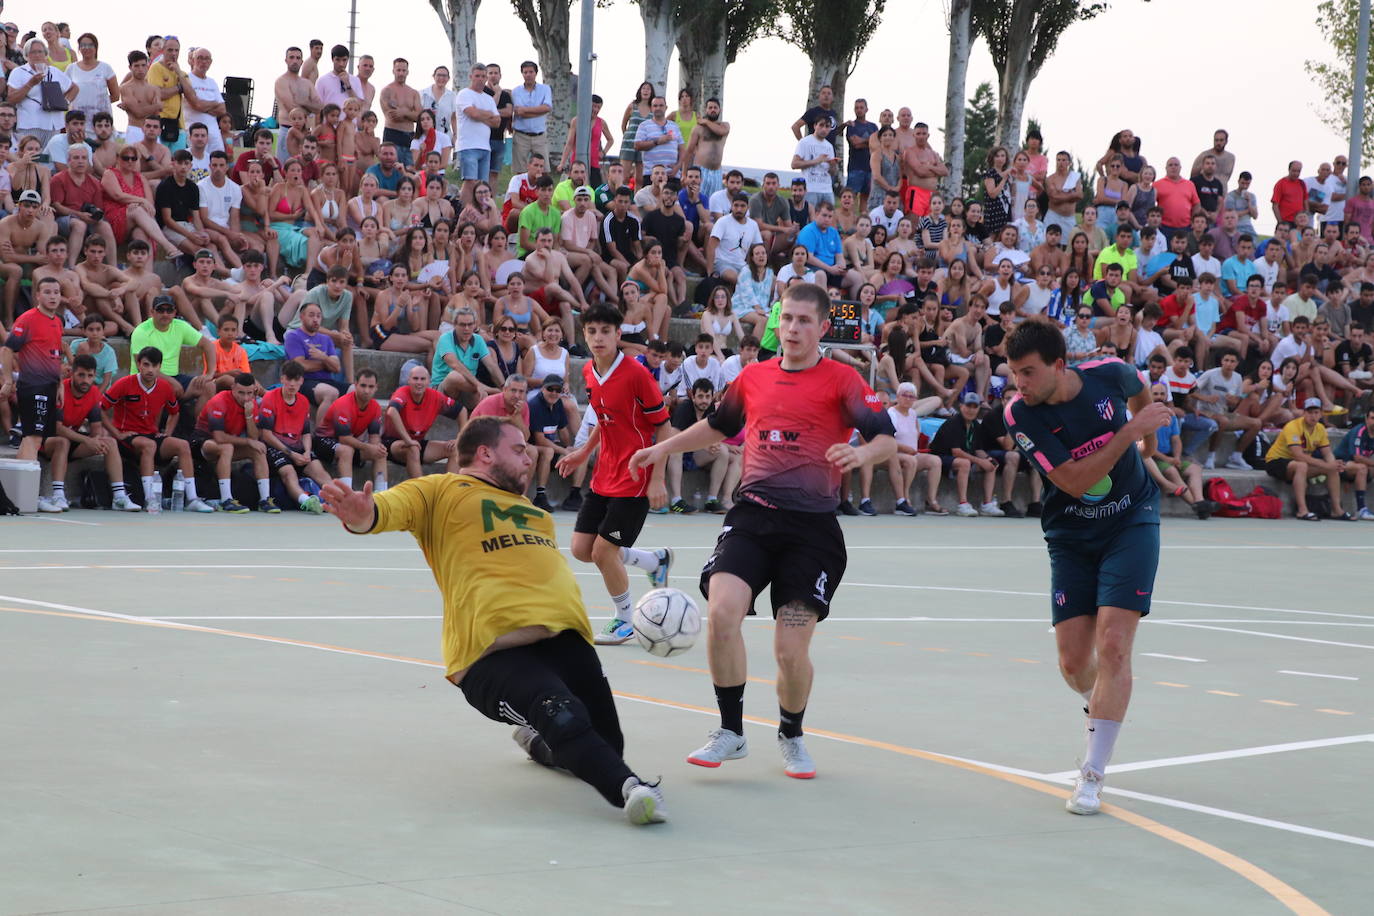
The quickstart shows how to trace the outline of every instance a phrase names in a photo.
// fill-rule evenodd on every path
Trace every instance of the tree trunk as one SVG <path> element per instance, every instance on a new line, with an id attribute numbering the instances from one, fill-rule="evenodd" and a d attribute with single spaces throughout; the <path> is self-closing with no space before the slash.
<path id="1" fill-rule="evenodd" d="M 1031 52 L 1036 38 L 1033 29 L 1036 0 L 1016 0 L 1013 7 L 1011 25 L 1008 33 L 1006 58 L 999 74 L 998 101 L 997 142 L 1013 152 L 1020 147 L 1021 121 L 1032 76 Z"/>
<path id="2" fill-rule="evenodd" d="M 950 0 L 950 38 L 946 106 L 944 160 L 950 171 L 945 186 L 948 195 L 958 194 L 963 186 L 963 168 L 965 141 L 966 80 L 972 40 L 971 13 L 973 0 Z"/>
<path id="3" fill-rule="evenodd" d="M 849 71 L 849 66 L 847 62 L 814 57 L 812 64 L 811 73 L 805 110 L 817 104 L 820 89 L 829 84 L 833 93 L 832 107 L 842 124 L 846 116 L 845 93 Z M 847 143 L 836 141 L 835 145 L 839 161 L 837 166 L 840 183 L 843 187 L 846 165 Z"/>
<path id="4" fill-rule="evenodd" d="M 645 36 L 645 80 L 653 84 L 656 93 L 665 95 L 671 54 L 678 37 L 677 0 L 638 0 Z"/>
<path id="5" fill-rule="evenodd" d="M 465 86 L 468 72 L 476 59 L 475 21 L 480 0 L 432 0 L 431 5 L 441 22 L 451 49 L 452 63 L 451 85 Z"/>
<path id="6" fill-rule="evenodd" d="M 549 86 L 552 94 L 552 109 L 547 117 L 547 141 L 552 172 L 565 143 L 569 124 L 575 104 L 570 56 L 570 0 L 513 0 L 517 14 L 525 25 L 537 52 L 541 80 Z"/>
<path id="7" fill-rule="evenodd" d="M 682 86 L 691 90 L 694 97 L 703 103 L 706 98 L 718 98 L 724 104 L 723 82 L 727 63 L 726 20 L 723 3 L 713 2 L 704 4 L 702 9 L 689 23 L 684 23 L 677 39 L 680 81 Z"/>

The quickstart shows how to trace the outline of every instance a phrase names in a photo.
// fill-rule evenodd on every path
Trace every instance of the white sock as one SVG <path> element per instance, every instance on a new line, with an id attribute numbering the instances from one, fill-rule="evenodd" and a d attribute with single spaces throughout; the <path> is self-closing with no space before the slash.
<path id="1" fill-rule="evenodd" d="M 145 501 L 151 501 L 152 497 L 155 492 L 155 482 L 157 478 L 154 476 L 142 476 L 141 481 L 145 495 Z"/>
<path id="2" fill-rule="evenodd" d="M 119 482 L 114 482 L 111 484 L 113 497 L 127 496 L 126 489 L 126 485 L 121 481 Z"/>
<path id="3" fill-rule="evenodd" d="M 217 481 L 221 500 L 225 502 L 232 500 L 231 480 L 227 478 L 217 479 Z"/>
<path id="4" fill-rule="evenodd" d="M 345 486 L 351 489 L 353 485 L 352 477 L 342 477 L 338 478 L 343 482 Z"/>
<path id="5" fill-rule="evenodd" d="M 307 503 L 310 498 L 311 497 L 307 494 L 303 492 L 298 498 L 298 505 L 303 506 Z"/>
<path id="6" fill-rule="evenodd" d="M 388 489 L 388 481 L 386 475 L 380 472 L 375 478 L 374 483 L 374 492 L 382 492 Z"/>
<path id="7" fill-rule="evenodd" d="M 622 547 L 620 551 L 622 562 L 627 565 L 643 570 L 652 571 L 658 568 L 659 560 L 657 556 L 653 551 L 629 547 Z"/>
<path id="8" fill-rule="evenodd" d="M 63 481 L 54 480 L 52 483 L 52 495 L 54 499 L 59 498 L 65 498 L 65 482 Z"/>
<path id="9" fill-rule="evenodd" d="M 632 613 L 632 607 L 631 594 L 628 590 L 622 594 L 617 596 L 611 596 L 615 609 L 615 617 L 623 621 L 627 621 L 631 619 Z"/>
<path id="10" fill-rule="evenodd" d="M 1089 718 L 1088 723 L 1087 746 L 1084 759 L 1084 767 L 1100 774 L 1104 773 L 1110 760 L 1119 731 L 1122 723 L 1114 720 Z"/>
<path id="11" fill-rule="evenodd" d="M 264 500 L 270 498 L 270 480 L 267 478 L 256 479 L 260 500 Z"/>
<path id="12" fill-rule="evenodd" d="M 187 503 L 192 502 L 198 498 L 195 482 L 193 477 L 189 477 L 184 479 L 184 498 Z"/>

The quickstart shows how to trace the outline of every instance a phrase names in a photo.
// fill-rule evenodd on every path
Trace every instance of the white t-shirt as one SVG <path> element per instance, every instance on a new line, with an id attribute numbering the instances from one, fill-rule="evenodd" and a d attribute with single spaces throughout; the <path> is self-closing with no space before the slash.
<path id="1" fill-rule="evenodd" d="M 731 269 L 737 272 L 744 269 L 746 254 L 751 245 L 763 242 L 756 220 L 746 217 L 742 224 L 732 217 L 718 220 L 714 225 L 711 235 L 720 241 L 715 253 L 715 264 L 717 271 L 721 269 Z"/>
<path id="2" fill-rule="evenodd" d="M 1252 261 L 1252 271 L 1263 278 L 1265 293 L 1271 293 L 1279 272 L 1283 264 L 1282 259 L 1271 264 L 1265 257 Z"/>
<path id="3" fill-rule="evenodd" d="M 1287 308 L 1283 304 L 1270 301 L 1267 308 L 1266 323 L 1271 333 L 1279 333 L 1284 323 L 1291 321 L 1291 316 Z M 1276 362 L 1275 369 L 1279 368 Z"/>
<path id="4" fill-rule="evenodd" d="M 525 189 L 530 183 L 528 172 L 521 172 L 512 176 L 509 182 L 506 194 L 506 199 L 516 201 L 518 204 L 521 191 Z"/>
<path id="5" fill-rule="evenodd" d="M 213 184 L 212 179 L 208 177 L 197 183 L 201 204 L 206 210 L 210 220 L 222 226 L 229 226 L 231 209 L 241 208 L 242 194 L 240 186 L 226 177 L 224 185 L 218 187 Z"/>
<path id="6" fill-rule="evenodd" d="M 744 367 L 742 364 L 740 354 L 736 353 L 726 359 L 722 366 L 722 375 L 724 383 L 727 385 L 733 382 L 740 374 Z"/>
<path id="7" fill-rule="evenodd" d="M 1343 220 L 1344 201 L 1332 203 L 1331 199 L 1334 194 L 1344 194 L 1346 190 L 1346 182 L 1332 173 L 1323 181 L 1319 181 L 1314 177 L 1303 179 L 1309 191 L 1309 199 L 1321 203 L 1326 203 L 1328 207 L 1327 213 L 1318 215 L 1323 222 L 1337 222 Z"/>
<path id="8" fill-rule="evenodd" d="M 1218 258 L 1214 257 L 1205 260 L 1200 253 L 1192 256 L 1192 262 L 1196 276 L 1200 276 L 1205 272 L 1210 273 L 1217 278 L 1219 285 L 1221 273 L 1221 262 Z"/>
<path id="9" fill-rule="evenodd" d="M 824 286 L 825 282 L 823 271 L 817 270 L 812 270 L 802 274 L 798 274 L 790 262 L 780 269 L 777 275 L 777 281 L 780 286 L 785 288 L 792 278 L 799 276 L 806 282 Z"/>
<path id="10" fill-rule="evenodd" d="M 895 405 L 886 409 L 894 428 L 894 437 L 898 443 L 919 451 L 919 439 L 920 433 L 919 418 L 914 411 L 909 411 L 904 415 Z"/>
<path id="11" fill-rule="evenodd" d="M 448 135 L 436 129 L 434 146 L 432 151 L 441 153 L 452 146 L 452 142 Z M 421 162 L 425 154 L 423 150 L 425 145 L 425 140 L 421 138 L 412 141 L 411 150 L 416 162 Z"/>
<path id="12" fill-rule="evenodd" d="M 1281 339 L 1275 346 L 1270 356 L 1271 362 L 1275 368 L 1275 376 L 1279 375 L 1278 371 L 1285 359 L 1292 357 L 1301 361 L 1310 351 L 1310 345 L 1305 342 L 1299 343 L 1291 334 Z"/>
<path id="13" fill-rule="evenodd" d="M 1150 354 L 1158 347 L 1164 347 L 1165 343 L 1161 335 L 1156 331 L 1143 329 L 1137 330 L 1137 337 L 1135 351 L 1133 355 L 1133 361 L 1137 367 L 1142 368 L 1147 365 Z"/>
<path id="14" fill-rule="evenodd" d="M 1239 372 L 1232 371 L 1229 381 L 1223 376 L 1220 366 L 1206 371 L 1199 376 L 1194 394 L 1215 395 L 1221 394 L 1239 398 L 1242 393 L 1243 378 Z M 1211 402 L 1197 401 L 1199 412 L 1214 415 L 1227 413 L 1229 409 L 1227 402 Z"/>
<path id="15" fill-rule="evenodd" d="M 704 368 L 698 365 L 695 354 L 685 359 L 681 367 L 681 378 L 676 393 L 680 397 L 687 397 L 693 383 L 699 378 L 706 378 L 710 380 L 715 390 L 719 391 L 724 385 L 723 369 L 721 363 L 714 356 L 708 357 L 707 363 Z"/>
<path id="16" fill-rule="evenodd" d="M 490 149 L 491 127 L 487 124 L 466 115 L 463 111 L 470 107 L 492 114 L 498 113 L 495 100 L 484 92 L 465 88 L 457 93 L 455 102 L 458 118 L 458 149 Z"/>
<path id="17" fill-rule="evenodd" d="M 819 139 L 812 135 L 808 135 L 798 142 L 794 154 L 804 160 L 811 160 L 825 156 L 825 161 L 803 169 L 802 173 L 806 179 L 807 193 L 828 193 L 832 191 L 832 181 L 829 164 L 835 157 L 834 148 L 828 140 Z"/>
<path id="18" fill-rule="evenodd" d="M 109 96 L 108 81 L 116 75 L 108 63 L 100 61 L 94 69 L 87 71 L 72 63 L 65 72 L 78 87 L 79 92 L 71 104 L 72 110 L 80 110 L 86 113 L 88 130 L 93 130 L 92 118 L 94 114 L 102 112 L 111 113 L 111 105 Z"/>
<path id="19" fill-rule="evenodd" d="M 453 128 L 453 117 L 457 110 L 457 94 L 451 89 L 446 90 L 440 98 L 436 99 L 433 92 L 433 86 L 423 90 L 421 94 L 422 107 L 434 110 L 436 119 L 436 129 L 451 137 Z"/>
<path id="20" fill-rule="evenodd" d="M 66 111 L 43 111 L 41 103 L 41 87 L 35 84 L 18 104 L 15 134 L 21 136 L 26 131 L 32 129 L 59 131 L 63 129 Z M 24 85 L 36 74 L 31 65 L 26 63 L 12 70 L 7 79 L 8 86 L 12 88 Z M 42 80 L 56 82 L 64 93 L 70 88 L 71 82 L 64 72 L 53 66 L 48 65 Z"/>
<path id="21" fill-rule="evenodd" d="M 184 113 L 187 129 L 192 123 L 204 123 L 209 133 L 208 152 L 223 150 L 222 139 L 215 116 L 208 113 L 193 111 L 187 105 Z M 196 96 L 201 102 L 223 103 L 224 99 L 216 81 L 209 76 L 199 77 L 189 73 L 189 81 Z"/>
<path id="22" fill-rule="evenodd" d="M 882 206 L 877 206 L 870 211 L 870 220 L 873 226 L 883 226 L 888 233 L 889 237 L 895 236 L 899 222 L 907 216 L 899 207 L 891 217 L 887 216 Z"/>
<path id="23" fill-rule="evenodd" d="M 208 145 L 202 157 L 197 158 L 192 151 L 192 164 L 188 179 L 192 182 L 197 184 L 209 176 L 210 155 L 211 151 Z"/>

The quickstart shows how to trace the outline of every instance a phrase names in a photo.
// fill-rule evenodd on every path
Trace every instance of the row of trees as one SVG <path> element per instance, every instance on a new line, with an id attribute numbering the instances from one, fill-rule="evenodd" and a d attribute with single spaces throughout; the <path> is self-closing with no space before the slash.
<path id="1" fill-rule="evenodd" d="M 664 91 L 673 49 L 679 52 L 679 84 L 693 90 L 697 99 L 724 98 L 724 73 L 744 48 L 762 36 L 776 37 L 798 48 L 812 62 L 806 106 L 814 105 L 822 85 L 833 88 L 835 110 L 845 113 L 845 88 L 859 57 L 881 22 L 887 0 L 632 0 L 638 5 L 645 33 L 645 79 Z M 978 37 L 984 38 L 997 71 L 996 140 L 1010 147 L 1019 141 L 1030 84 L 1054 50 L 1061 34 L 1073 23 L 1102 14 L 1108 3 L 1077 0 L 949 0 L 950 53 L 945 130 L 945 157 L 952 169 L 950 186 L 962 187 L 965 139 L 966 79 L 970 50 Z M 571 53 L 570 0 L 511 0 L 515 13 L 526 26 L 539 59 L 542 75 L 554 93 L 555 109 L 550 125 L 550 148 L 561 148 L 573 103 Z M 451 44 L 455 79 L 460 83 L 475 57 L 475 20 L 481 0 L 429 0 Z"/>

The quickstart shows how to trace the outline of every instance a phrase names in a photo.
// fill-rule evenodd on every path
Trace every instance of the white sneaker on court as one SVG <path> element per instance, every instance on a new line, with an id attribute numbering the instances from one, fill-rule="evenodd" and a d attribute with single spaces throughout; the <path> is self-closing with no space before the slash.
<path id="1" fill-rule="evenodd" d="M 667 586 L 670 570 L 674 560 L 674 555 L 672 549 L 668 548 L 655 549 L 654 553 L 658 560 L 658 565 L 655 570 L 648 572 L 648 577 L 652 586 L 656 588 L 663 588 Z"/>
<path id="2" fill-rule="evenodd" d="M 1073 789 L 1066 803 L 1066 810 L 1071 813 L 1082 815 L 1092 815 L 1099 812 L 1101 803 L 1100 796 L 1105 776 L 1083 767 L 1075 779 Z"/>
<path id="3" fill-rule="evenodd" d="M 132 512 L 138 512 L 142 511 L 142 507 L 135 503 L 125 494 L 120 494 L 112 498 L 112 509 L 117 511 Z"/>
<path id="4" fill-rule="evenodd" d="M 621 788 L 625 799 L 624 810 L 627 819 L 631 824 L 639 826 L 665 822 L 667 818 L 663 795 L 660 788 L 660 782 L 646 783 L 636 777 L 629 777 Z"/>
<path id="5" fill-rule="evenodd" d="M 55 501 L 48 497 L 43 496 L 39 496 L 37 502 L 37 511 L 41 513 L 47 513 L 52 514 L 61 513 L 62 510 Z"/>
<path id="6" fill-rule="evenodd" d="M 805 747 L 803 737 L 788 738 L 778 734 L 778 746 L 784 761 L 786 775 L 792 778 L 801 779 L 810 779 L 815 777 L 815 766 L 813 761 Z"/>
<path id="7" fill-rule="evenodd" d="M 594 645 L 622 645 L 634 637 L 634 630 L 631 622 L 614 617 L 603 629 L 600 633 L 594 634 Z"/>
<path id="8" fill-rule="evenodd" d="M 718 768 L 723 761 L 743 758 L 748 755 L 747 741 L 745 737 L 727 729 L 717 728 L 708 733 L 708 742 L 687 756 L 687 763 L 710 768 Z"/>

